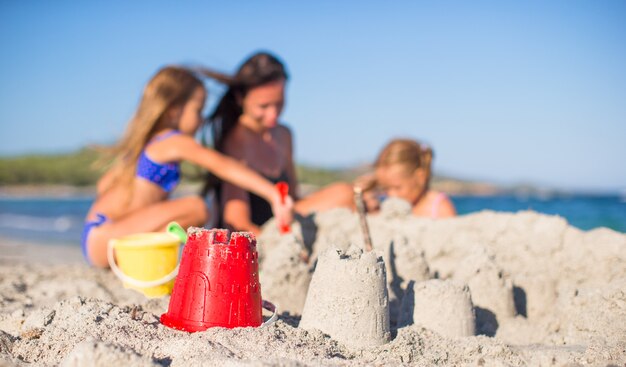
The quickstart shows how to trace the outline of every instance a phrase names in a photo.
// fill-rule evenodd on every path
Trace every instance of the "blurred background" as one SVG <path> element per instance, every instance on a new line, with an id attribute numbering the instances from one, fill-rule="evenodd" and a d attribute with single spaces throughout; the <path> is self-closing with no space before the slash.
<path id="1" fill-rule="evenodd" d="M 317 1 L 306 4 L 288 1 L 183 1 L 81 2 L 1 1 L 0 14 L 0 236 L 78 244 L 84 215 L 93 197 L 92 187 L 100 174 L 90 166 L 98 154 L 94 147 L 112 144 L 121 136 L 145 85 L 158 68 L 167 64 L 204 65 L 225 72 L 234 72 L 242 61 L 254 51 L 269 50 L 283 59 L 290 74 L 283 120 L 294 131 L 296 157 L 304 190 L 310 190 L 334 180 L 348 180 L 365 171 L 385 143 L 395 137 L 407 136 L 425 141 L 435 149 L 434 186 L 451 194 L 460 215 L 486 209 L 512 212 L 529 209 L 562 216 L 581 229 L 607 227 L 626 233 L 626 138 L 626 1 L 533 1 L 521 2 L 401 1 L 390 3 L 367 1 Z M 178 194 L 197 190 L 196 171 L 186 166 L 186 183 Z M 210 83 L 207 114 L 224 90 Z"/>

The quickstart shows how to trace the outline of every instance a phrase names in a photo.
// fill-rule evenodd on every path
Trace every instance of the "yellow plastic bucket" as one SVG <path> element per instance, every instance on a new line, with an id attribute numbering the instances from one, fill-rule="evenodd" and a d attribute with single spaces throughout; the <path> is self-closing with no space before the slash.
<path id="1" fill-rule="evenodd" d="M 183 230 L 177 223 L 169 223 L 167 232 L 138 233 L 111 240 L 108 245 L 108 260 L 112 271 L 123 283 L 125 288 L 133 289 L 142 293 L 147 297 L 152 298 L 161 297 L 171 293 L 178 270 L 179 252 L 180 246 L 187 240 Z"/>

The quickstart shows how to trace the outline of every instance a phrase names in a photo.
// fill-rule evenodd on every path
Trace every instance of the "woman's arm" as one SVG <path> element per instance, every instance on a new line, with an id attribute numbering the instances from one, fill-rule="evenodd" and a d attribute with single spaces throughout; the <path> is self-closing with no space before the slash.
<path id="1" fill-rule="evenodd" d="M 200 166 L 210 171 L 218 177 L 223 180 L 234 184 L 258 195 L 270 202 L 279 201 L 280 197 L 278 191 L 271 182 L 236 160 L 223 154 L 211 149 L 203 147 L 190 137 L 181 135 L 170 139 L 176 138 L 176 144 L 177 154 L 180 160 L 185 160 Z"/>

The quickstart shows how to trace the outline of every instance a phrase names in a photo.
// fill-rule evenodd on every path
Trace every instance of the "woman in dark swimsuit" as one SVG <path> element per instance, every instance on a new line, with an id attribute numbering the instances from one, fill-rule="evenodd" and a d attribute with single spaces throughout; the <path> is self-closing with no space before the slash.
<path id="1" fill-rule="evenodd" d="M 275 56 L 261 51 L 253 55 L 242 64 L 233 77 L 205 69 L 204 74 L 227 85 L 228 89 L 209 118 L 212 136 L 215 149 L 239 160 L 272 182 L 285 181 L 289 182 L 290 194 L 296 201 L 294 208 L 299 214 L 306 215 L 312 212 L 341 206 L 352 207 L 352 185 L 345 183 L 333 184 L 301 200 L 297 200 L 297 181 L 293 156 L 293 144 L 291 130 L 279 122 L 285 99 L 284 93 L 288 76 L 284 66 Z M 272 216 L 268 202 L 230 183 L 222 182 L 217 184 L 216 192 L 220 203 L 219 217 L 221 220 L 219 224 L 237 230 L 260 232 L 260 226 Z M 206 187 L 216 186 L 215 182 Z"/>

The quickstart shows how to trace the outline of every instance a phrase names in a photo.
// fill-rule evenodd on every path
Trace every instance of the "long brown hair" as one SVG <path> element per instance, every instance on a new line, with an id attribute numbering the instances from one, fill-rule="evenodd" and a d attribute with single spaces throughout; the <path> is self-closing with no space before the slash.
<path id="1" fill-rule="evenodd" d="M 245 60 L 240 66 L 234 76 L 228 76 L 228 75 L 204 68 L 199 71 L 203 74 L 229 87 L 218 103 L 213 112 L 209 115 L 208 120 L 209 124 L 204 126 L 210 126 L 213 139 L 214 148 L 222 153 L 224 140 L 236 125 L 243 111 L 240 101 L 242 100 L 250 89 L 269 83 L 283 79 L 287 81 L 288 75 L 285 66 L 275 55 L 267 52 L 257 52 Z"/>
<path id="2" fill-rule="evenodd" d="M 288 74 L 282 61 L 276 56 L 268 52 L 257 52 L 246 59 L 239 67 L 233 77 L 207 68 L 200 68 L 199 72 L 206 76 L 226 85 L 228 88 L 208 118 L 204 128 L 209 129 L 213 142 L 213 148 L 220 152 L 224 153 L 224 143 L 227 137 L 237 124 L 243 112 L 241 102 L 250 89 L 275 81 L 288 79 Z M 202 192 L 205 196 L 211 189 L 219 185 L 219 180 L 209 172 Z M 204 131 L 203 142 L 207 144 L 206 136 L 209 131 Z"/>
<path id="3" fill-rule="evenodd" d="M 128 200 L 132 194 L 132 183 L 136 172 L 138 159 L 143 149 L 159 130 L 165 128 L 163 118 L 170 107 L 184 104 L 198 87 L 202 87 L 203 83 L 190 70 L 176 66 L 166 66 L 158 71 L 145 86 L 142 96 L 136 111 L 129 123 L 123 136 L 110 152 L 110 156 L 114 156 L 114 164 L 119 168 L 112 182 L 105 190 L 121 183 L 126 189 Z"/>
<path id="4" fill-rule="evenodd" d="M 401 165 L 405 168 L 407 173 L 411 174 L 418 169 L 423 169 L 426 177 L 426 187 L 428 188 L 431 176 L 431 166 L 434 153 L 431 147 L 414 140 L 408 139 L 394 139 L 385 146 L 380 153 L 375 163 L 375 167 L 386 167 L 397 164 Z"/>

